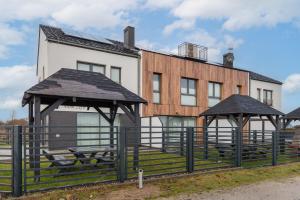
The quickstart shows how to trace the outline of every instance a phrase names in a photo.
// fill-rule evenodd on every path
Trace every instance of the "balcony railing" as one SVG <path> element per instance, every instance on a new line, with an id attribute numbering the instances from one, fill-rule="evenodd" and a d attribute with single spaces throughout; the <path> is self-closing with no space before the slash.
<path id="1" fill-rule="evenodd" d="M 179 56 L 187 57 L 201 60 L 206 62 L 207 60 L 207 54 L 208 48 L 206 47 L 186 42 L 178 46 L 178 52 Z"/>

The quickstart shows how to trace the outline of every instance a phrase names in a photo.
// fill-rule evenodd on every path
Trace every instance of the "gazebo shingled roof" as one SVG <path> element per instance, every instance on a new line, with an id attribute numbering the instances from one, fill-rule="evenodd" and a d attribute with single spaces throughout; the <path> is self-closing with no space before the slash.
<path id="1" fill-rule="evenodd" d="M 283 115 L 283 113 L 259 101 L 249 96 L 241 95 L 232 95 L 199 115 L 204 116 L 210 116 L 214 115 L 225 116 L 230 114 L 237 115 L 242 113 L 245 114 L 260 116 L 273 115 Z"/>
<path id="2" fill-rule="evenodd" d="M 249 96 L 241 95 L 232 95 L 199 115 L 204 116 L 206 120 L 206 125 L 209 125 L 216 117 L 220 116 L 229 118 L 234 120 L 238 125 L 242 127 L 249 121 L 250 117 L 257 116 L 261 117 L 266 116 L 277 129 L 278 127 L 279 116 L 283 115 L 283 113 L 257 100 Z M 276 120 L 272 117 L 275 116 Z M 208 117 L 212 117 L 209 120 Z"/>
<path id="3" fill-rule="evenodd" d="M 300 107 L 296 109 L 285 115 L 284 118 L 285 119 L 297 120 L 300 119 Z"/>
<path id="4" fill-rule="evenodd" d="M 119 102 L 132 103 L 146 103 L 148 102 L 124 87 L 108 78 L 104 75 L 100 73 L 91 72 L 87 71 L 82 71 L 71 69 L 62 68 L 57 72 L 52 75 L 41 82 L 35 85 L 25 92 L 22 102 L 23 106 L 27 104 L 29 100 L 32 96 L 37 95 L 41 96 L 41 102 L 46 104 L 51 103 L 51 100 L 55 101 L 56 97 L 70 98 L 71 101 L 67 101 L 63 104 L 74 104 L 72 98 L 78 98 L 79 102 L 81 100 L 87 103 L 89 101 L 97 103 L 97 102 L 101 101 L 103 105 L 107 102 L 115 101 Z"/>
<path id="5" fill-rule="evenodd" d="M 285 128 L 293 121 L 300 120 L 300 107 L 296 109 L 287 114 L 283 117 L 284 125 L 283 129 L 284 128 Z"/>

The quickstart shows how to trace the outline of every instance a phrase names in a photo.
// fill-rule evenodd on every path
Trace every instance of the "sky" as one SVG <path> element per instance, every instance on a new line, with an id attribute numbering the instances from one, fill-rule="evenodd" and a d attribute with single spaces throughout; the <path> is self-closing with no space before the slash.
<path id="1" fill-rule="evenodd" d="M 24 91 L 38 81 L 35 75 L 37 54 L 38 24 L 47 24 L 69 30 L 123 41 L 123 28 L 129 25 L 136 27 L 136 42 L 138 46 L 150 49 L 176 53 L 178 45 L 183 42 L 190 42 L 209 47 L 208 60 L 214 62 L 222 62 L 222 55 L 230 48 L 234 48 L 235 60 L 235 66 L 263 74 L 283 82 L 283 100 L 282 111 L 288 112 L 300 106 L 300 0 L 294 0 L 155 0 L 24 0 L 0 0 L 0 120 L 10 119 L 13 113 L 19 118 L 27 116 L 26 108 L 21 108 L 21 100 Z"/>

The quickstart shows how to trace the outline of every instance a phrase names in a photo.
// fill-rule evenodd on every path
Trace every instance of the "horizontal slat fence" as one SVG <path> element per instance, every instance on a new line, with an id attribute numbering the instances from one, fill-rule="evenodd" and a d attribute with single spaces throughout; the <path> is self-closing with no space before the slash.
<path id="1" fill-rule="evenodd" d="M 153 126 L 133 127 L 85 126 L 40 127 L 28 126 L 0 126 L 0 193 L 12 194 L 17 197 L 25 193 L 99 183 L 112 182 L 123 182 L 129 179 L 136 179 L 138 175 L 138 170 L 143 170 L 145 178 L 156 176 L 179 173 L 191 173 L 195 171 L 204 171 L 226 169 L 236 167 L 258 167 L 299 161 L 300 153 L 300 139 L 293 133 L 270 131 L 241 131 L 237 128 L 221 127 L 157 127 Z"/>

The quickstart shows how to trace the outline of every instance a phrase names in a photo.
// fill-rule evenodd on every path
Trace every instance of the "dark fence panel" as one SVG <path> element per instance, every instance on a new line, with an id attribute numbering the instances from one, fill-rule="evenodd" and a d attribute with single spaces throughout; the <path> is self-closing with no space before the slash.
<path id="1" fill-rule="evenodd" d="M 273 136 L 276 137 L 276 131 L 267 130 L 263 132 L 261 131 L 257 131 L 253 130 L 255 131 L 243 131 L 242 138 L 243 142 L 241 151 L 242 163 L 242 167 L 248 168 L 251 167 L 257 167 L 271 165 L 273 164 L 273 140 Z"/>
<path id="2" fill-rule="evenodd" d="M 278 144 L 277 152 L 278 158 L 278 162 L 279 164 L 286 163 L 295 162 L 299 162 L 300 160 L 300 135 L 293 131 L 286 132 L 282 131 L 280 132 L 279 133 L 277 142 Z"/>
<path id="3" fill-rule="evenodd" d="M 13 169 L 12 164 L 13 160 L 12 147 L 13 140 L 14 128 L 13 126 L 0 126 L 0 193 L 7 194 L 5 193 L 10 193 L 12 192 L 13 178 Z"/>
<path id="4" fill-rule="evenodd" d="M 225 168 L 234 167 L 235 153 L 235 148 L 233 134 L 234 129 L 230 128 L 219 127 L 217 132 L 215 128 L 209 128 L 204 131 L 203 127 L 195 127 L 194 150 L 194 162 L 195 170 L 200 170 L 204 171 Z"/>
<path id="5" fill-rule="evenodd" d="M 91 126 L 87 127 L 81 126 L 76 128 L 76 132 L 72 131 L 75 127 L 34 127 L 31 133 L 31 127 L 27 127 L 24 131 L 24 158 L 23 160 L 24 192 L 29 192 L 46 190 L 56 188 L 62 188 L 71 186 L 110 181 L 116 181 L 118 177 L 118 154 L 119 134 L 118 127 L 94 127 Z"/>

